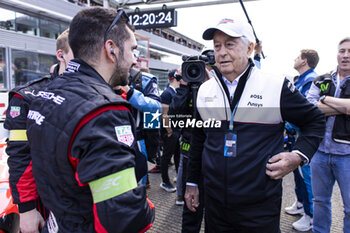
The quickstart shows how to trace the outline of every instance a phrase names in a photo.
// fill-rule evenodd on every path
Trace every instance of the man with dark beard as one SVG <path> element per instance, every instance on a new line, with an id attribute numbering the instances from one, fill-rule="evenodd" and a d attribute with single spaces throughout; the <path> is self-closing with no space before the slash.
<path id="1" fill-rule="evenodd" d="M 132 26 L 128 22 L 128 18 L 124 11 L 96 7 L 82 10 L 73 19 L 70 25 L 69 43 L 76 58 L 69 63 L 66 72 L 60 77 L 56 79 L 45 89 L 34 93 L 39 97 L 31 104 L 27 119 L 27 133 L 32 151 L 33 171 L 39 193 L 45 206 L 51 211 L 44 228 L 43 232 L 145 232 L 151 227 L 154 220 L 154 206 L 146 197 L 145 187 L 137 185 L 135 174 L 135 124 L 130 111 L 130 104 L 113 91 L 112 86 L 123 85 L 127 84 L 130 69 L 136 62 L 133 52 L 137 45 Z"/>

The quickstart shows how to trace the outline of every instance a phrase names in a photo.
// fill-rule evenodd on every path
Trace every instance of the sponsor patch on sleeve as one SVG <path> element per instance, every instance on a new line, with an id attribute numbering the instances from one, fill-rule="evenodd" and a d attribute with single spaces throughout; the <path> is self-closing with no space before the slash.
<path id="1" fill-rule="evenodd" d="M 116 134 L 118 141 L 119 141 L 129 146 L 131 146 L 134 141 L 134 136 L 132 132 L 131 125 L 126 125 L 122 126 L 116 126 L 115 128 Z"/>
<path id="2" fill-rule="evenodd" d="M 17 106 L 11 106 L 10 112 L 10 116 L 13 118 L 20 116 L 21 107 Z"/>

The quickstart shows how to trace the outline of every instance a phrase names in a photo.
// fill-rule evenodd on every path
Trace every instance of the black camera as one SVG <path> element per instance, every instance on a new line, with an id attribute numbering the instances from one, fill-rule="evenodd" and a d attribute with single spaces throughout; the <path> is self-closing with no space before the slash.
<path id="1" fill-rule="evenodd" d="M 182 65 L 182 76 L 183 80 L 189 83 L 199 83 L 203 82 L 206 76 L 206 65 L 213 65 L 215 64 L 215 60 L 214 53 L 210 51 L 210 52 L 205 53 L 204 55 L 194 56 L 182 56 L 182 60 L 184 61 Z"/>

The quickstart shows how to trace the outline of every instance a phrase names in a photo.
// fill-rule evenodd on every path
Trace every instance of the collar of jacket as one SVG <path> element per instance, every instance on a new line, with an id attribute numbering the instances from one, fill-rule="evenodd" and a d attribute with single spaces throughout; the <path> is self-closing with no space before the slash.
<path id="1" fill-rule="evenodd" d="M 51 75 L 52 78 L 54 78 L 58 76 L 59 76 L 59 71 L 60 65 L 58 62 L 54 69 L 53 73 Z"/>
<path id="2" fill-rule="evenodd" d="M 313 70 L 315 69 L 311 68 L 299 76 L 297 82 L 295 83 L 302 82 L 303 79 L 309 74 L 315 71 Z"/>
<path id="3" fill-rule="evenodd" d="M 99 82 L 106 83 L 106 82 L 100 74 L 91 66 L 83 60 L 79 58 L 75 58 L 68 63 L 66 70 L 64 73 L 64 74 L 68 73 L 72 73 L 79 72 L 84 74 L 90 77 L 92 77 L 98 80 Z M 108 82 L 107 84 L 109 85 Z"/>
<path id="4" fill-rule="evenodd" d="M 224 81 L 221 73 L 217 66 L 213 66 L 213 68 L 215 72 L 217 77 L 221 84 L 224 89 L 225 93 L 226 94 L 228 99 L 230 100 L 230 96 L 229 91 Z M 240 82 L 242 79 L 242 77 L 248 76 L 251 71 L 252 69 L 255 65 L 252 59 L 250 57 L 248 60 L 248 67 L 244 73 L 244 74 L 241 75 Z M 234 107 L 232 101 L 230 101 L 230 107 L 232 111 Z M 246 77 L 248 78 L 250 77 Z M 238 89 L 238 86 L 237 87 Z"/>

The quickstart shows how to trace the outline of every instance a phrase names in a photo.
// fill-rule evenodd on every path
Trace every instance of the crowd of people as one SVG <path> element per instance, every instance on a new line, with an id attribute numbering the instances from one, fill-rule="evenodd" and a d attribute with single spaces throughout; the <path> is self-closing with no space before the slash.
<path id="1" fill-rule="evenodd" d="M 10 92 L 5 126 L 10 132 L 7 150 L 11 189 L 14 201 L 19 207 L 21 232 L 80 232 L 145 232 L 151 228 L 156 215 L 156 207 L 147 197 L 147 188 L 151 187 L 147 173 L 161 173 L 160 188 L 168 192 L 177 192 L 175 203 L 183 206 L 182 232 L 199 232 L 203 219 L 207 233 L 230 232 L 280 233 L 280 220 L 282 193 L 282 178 L 289 173 L 294 172 L 296 197 L 295 203 L 284 210 L 289 214 L 305 214 L 292 226 L 298 231 L 330 232 L 331 218 L 331 199 L 334 182 L 338 181 L 344 204 L 344 232 L 350 232 L 350 187 L 348 183 L 350 155 L 350 38 L 342 39 L 338 46 L 338 66 L 329 74 L 317 75 L 314 70 L 319 60 L 317 51 L 303 48 L 293 65 L 300 75 L 293 80 L 263 72 L 260 68 L 261 43 L 257 43 L 250 25 L 237 19 L 223 19 L 215 26 L 204 31 L 203 39 L 213 41 L 213 50 L 204 51 L 202 55 L 215 58 L 215 62 L 206 62 L 206 70 L 201 80 L 191 81 L 180 68 L 169 72 L 169 85 L 160 95 L 157 84 L 157 78 L 146 70 L 135 70 L 137 42 L 125 11 L 94 7 L 82 10 L 73 19 L 69 28 L 57 40 L 57 64 L 50 75 L 15 88 Z M 145 113 L 152 113 L 163 125 L 161 129 L 144 127 Z M 171 179 L 167 171 L 173 157 L 177 176 Z M 179 128 L 170 122 L 181 120 L 195 122 Z M 284 133 L 291 142 L 287 151 L 283 148 Z M 154 167 L 148 171 L 148 162 L 154 163 Z"/>

